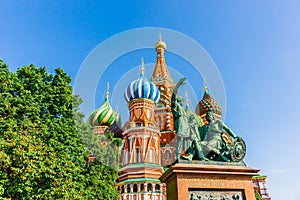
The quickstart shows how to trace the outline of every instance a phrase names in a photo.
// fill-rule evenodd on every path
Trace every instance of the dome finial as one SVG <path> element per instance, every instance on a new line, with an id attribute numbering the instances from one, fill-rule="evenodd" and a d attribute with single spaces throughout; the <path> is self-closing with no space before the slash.
<path id="1" fill-rule="evenodd" d="M 162 41 L 162 38 L 161 31 L 159 31 L 159 41 Z"/>
<path id="2" fill-rule="evenodd" d="M 203 82 L 204 88 L 204 92 L 207 93 L 208 91 L 206 79 L 205 77 Z"/>
<path id="3" fill-rule="evenodd" d="M 141 63 L 141 70 L 140 68 L 141 75 L 144 75 L 144 69 L 145 71 L 144 63 L 144 59 L 142 56 Z"/>
<path id="4" fill-rule="evenodd" d="M 159 33 L 159 40 L 155 45 L 155 49 L 160 48 L 164 48 L 162 49 L 166 50 L 166 43 L 162 41 L 162 36 L 160 31 Z"/>
<path id="5" fill-rule="evenodd" d="M 106 96 L 106 100 L 108 98 L 109 92 L 109 82 L 107 82 L 107 87 Z"/>

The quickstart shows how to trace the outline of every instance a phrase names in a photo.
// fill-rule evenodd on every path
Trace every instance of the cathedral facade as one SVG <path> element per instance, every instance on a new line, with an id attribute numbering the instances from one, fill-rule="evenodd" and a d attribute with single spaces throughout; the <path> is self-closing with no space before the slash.
<path id="1" fill-rule="evenodd" d="M 174 128 L 174 119 L 171 107 L 171 98 L 175 84 L 170 74 L 166 64 L 164 54 L 167 46 L 161 39 L 155 44 L 156 56 L 156 64 L 152 74 L 149 80 L 144 76 L 144 66 L 143 59 L 141 65 L 138 79 L 131 81 L 125 90 L 124 97 L 127 103 L 129 115 L 128 121 L 122 126 L 119 120 L 119 115 L 114 111 L 109 103 L 107 92 L 104 104 L 94 111 L 88 119 L 88 123 L 94 127 L 94 133 L 98 135 L 104 134 L 109 131 L 113 133 L 115 137 L 122 138 L 123 142 L 121 149 L 121 156 L 120 160 L 121 164 L 117 185 L 120 192 L 119 200 L 166 200 L 166 185 L 158 180 L 164 172 L 164 169 L 176 161 L 176 134 Z M 205 86 L 204 91 L 204 95 L 197 105 L 193 113 L 186 101 L 185 112 L 194 114 L 200 126 L 207 124 L 206 117 L 206 113 L 212 113 L 216 119 L 220 119 L 222 114 L 222 109 L 219 103 L 209 95 Z M 190 144 L 183 144 L 186 150 Z M 223 139 L 231 142 L 230 137 Z"/>
<path id="2" fill-rule="evenodd" d="M 159 177 L 164 173 L 163 167 L 174 162 L 175 157 L 174 150 L 175 152 L 174 144 L 175 136 L 172 111 L 171 110 L 171 100 L 172 90 L 175 86 L 165 62 L 164 53 L 167 45 L 160 39 L 155 45 L 157 56 L 156 65 L 149 82 L 144 75 L 144 65 L 142 60 L 139 78 L 130 83 L 126 89 L 124 95 L 128 105 L 129 115 L 129 121 L 125 123 L 123 130 L 123 146 L 121 152 L 121 167 L 118 184 L 121 194 L 119 199 L 134 200 L 142 200 L 146 199 L 153 200 L 166 200 L 166 192 L 165 185 L 159 181 Z"/>

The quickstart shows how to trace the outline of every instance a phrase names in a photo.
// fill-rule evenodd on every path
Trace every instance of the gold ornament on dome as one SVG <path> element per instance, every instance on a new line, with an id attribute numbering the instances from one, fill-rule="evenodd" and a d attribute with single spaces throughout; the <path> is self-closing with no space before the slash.
<path id="1" fill-rule="evenodd" d="M 155 45 L 155 49 L 160 48 L 158 47 L 162 47 L 165 51 L 166 49 L 166 43 L 162 41 L 162 37 L 160 33 L 160 39 L 159 40 Z"/>

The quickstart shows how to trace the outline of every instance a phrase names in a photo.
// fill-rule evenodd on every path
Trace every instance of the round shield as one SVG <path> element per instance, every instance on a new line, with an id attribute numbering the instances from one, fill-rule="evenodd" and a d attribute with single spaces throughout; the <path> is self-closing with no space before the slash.
<path id="1" fill-rule="evenodd" d="M 237 162 L 242 161 L 245 156 L 246 152 L 246 145 L 243 139 L 239 137 L 237 137 L 234 141 L 230 152 L 231 156 L 231 160 L 234 162 Z"/>

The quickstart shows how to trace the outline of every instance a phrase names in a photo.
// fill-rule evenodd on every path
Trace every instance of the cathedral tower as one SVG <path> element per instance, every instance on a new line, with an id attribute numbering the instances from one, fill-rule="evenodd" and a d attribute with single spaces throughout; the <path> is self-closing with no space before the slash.
<path id="1" fill-rule="evenodd" d="M 120 199 L 150 199 L 165 199 L 163 193 L 164 189 L 164 185 L 160 183 L 158 178 L 162 175 L 163 171 L 161 164 L 160 139 L 161 135 L 159 130 L 155 121 L 154 111 L 157 103 L 159 101 L 160 93 L 157 87 L 153 83 L 148 81 L 144 75 L 144 64 L 142 60 L 140 75 L 138 79 L 130 83 L 125 91 L 125 98 L 128 104 L 128 108 L 130 113 L 129 121 L 125 126 L 123 134 L 124 143 L 122 149 L 122 167 L 119 174 L 119 183 L 118 183 L 121 193 Z"/>
<path id="2" fill-rule="evenodd" d="M 156 115 L 160 126 L 160 130 L 164 131 L 169 130 L 174 130 L 173 119 L 172 113 L 171 110 L 171 98 L 173 89 L 175 85 L 171 77 L 165 61 L 164 53 L 166 49 L 166 44 L 162 40 L 160 36 L 160 40 L 155 44 L 155 48 L 157 53 L 156 64 L 152 75 L 151 80 L 159 89 L 161 94 L 160 97 L 156 111 Z"/>
<path id="3" fill-rule="evenodd" d="M 165 42 L 163 42 L 161 36 L 159 40 L 155 45 L 155 49 L 157 54 L 156 59 L 156 63 L 151 79 L 152 82 L 158 87 L 161 94 L 158 104 L 155 110 L 155 119 L 158 125 L 161 132 L 161 138 L 162 166 L 165 166 L 174 162 L 175 158 L 175 154 L 174 153 L 175 149 L 174 147 L 176 143 L 176 139 L 174 131 L 174 124 L 173 115 L 171 109 L 171 98 L 173 90 L 175 84 L 172 79 L 165 61 L 165 57 L 164 54 L 167 46 Z"/>

